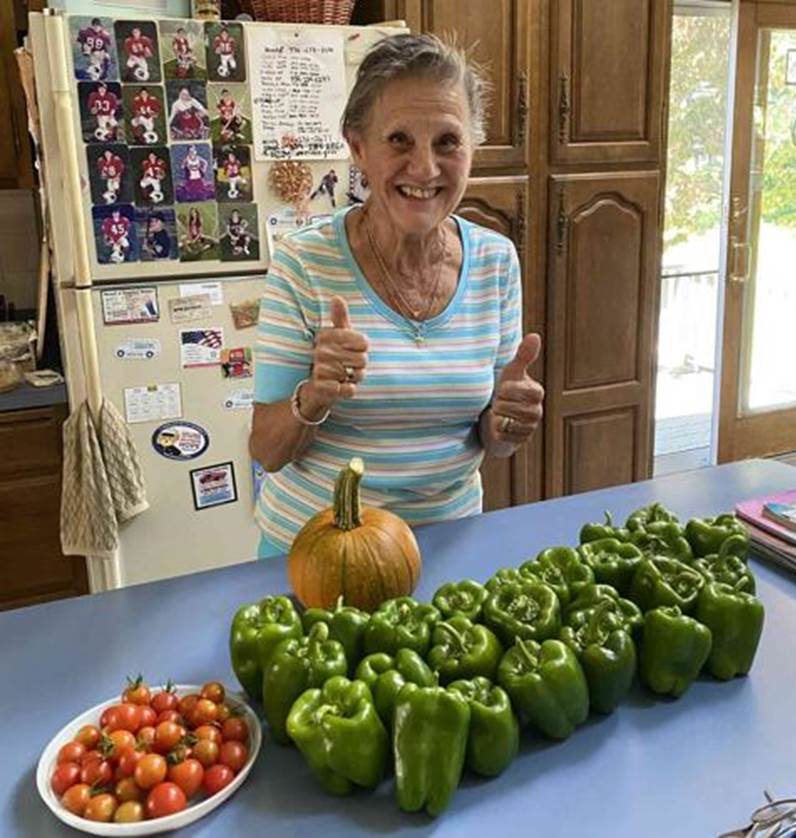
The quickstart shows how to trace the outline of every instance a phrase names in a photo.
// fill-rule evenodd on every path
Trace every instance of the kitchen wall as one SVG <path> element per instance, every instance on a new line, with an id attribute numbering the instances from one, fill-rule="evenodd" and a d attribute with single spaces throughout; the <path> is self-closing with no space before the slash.
<path id="1" fill-rule="evenodd" d="M 0 191 L 0 293 L 18 309 L 35 309 L 36 303 L 40 237 L 33 192 L 26 190 L 5 189 Z"/>
<path id="2" fill-rule="evenodd" d="M 47 5 L 52 8 L 62 9 L 72 14 L 81 14 L 99 16 L 111 16 L 131 17 L 139 14 L 144 17 L 190 17 L 190 0 L 136 0 L 132 2 L 121 0 L 115 3 L 110 0 L 49 0 Z"/>

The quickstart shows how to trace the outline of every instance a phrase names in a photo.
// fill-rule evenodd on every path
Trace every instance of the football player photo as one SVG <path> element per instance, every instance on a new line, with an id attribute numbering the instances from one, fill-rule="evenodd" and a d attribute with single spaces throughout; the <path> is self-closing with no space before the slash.
<path id="1" fill-rule="evenodd" d="M 124 141 L 124 126 L 122 112 L 122 91 L 119 82 L 91 82 L 78 83 L 78 95 L 80 107 L 82 135 L 85 143 L 111 143 Z"/>
<path id="2" fill-rule="evenodd" d="M 249 146 L 226 146 L 215 150 L 216 201 L 225 202 L 248 202 L 252 200 L 252 183 Z"/>
<path id="3" fill-rule="evenodd" d="M 112 33 L 112 21 L 96 17 L 81 17 L 70 18 L 70 29 L 73 60 L 75 75 L 78 80 L 93 81 L 110 81 L 119 79 L 116 48 Z"/>
<path id="4" fill-rule="evenodd" d="M 209 201 L 215 199 L 215 190 L 211 150 L 209 144 L 194 143 L 171 146 L 172 177 L 174 182 L 174 190 L 177 202 L 183 203 Z"/>
<path id="5" fill-rule="evenodd" d="M 128 205 L 116 205 L 111 207 L 93 207 L 92 211 L 97 257 L 99 262 L 105 264 L 117 264 L 138 261 L 138 250 L 133 207 Z"/>
<path id="6" fill-rule="evenodd" d="M 218 240 L 218 227 L 217 208 L 215 203 L 204 203 L 202 204 L 187 204 L 178 206 L 176 210 L 177 216 L 177 227 L 180 261 L 186 262 L 195 261 L 218 260 L 220 255 Z"/>
<path id="7" fill-rule="evenodd" d="M 147 148 L 139 147 L 131 149 L 130 153 L 133 172 L 133 182 L 136 207 L 152 207 L 173 204 L 173 188 L 169 152 L 168 148 L 164 146 Z"/>
<path id="8" fill-rule="evenodd" d="M 161 81 L 159 48 L 156 27 L 152 21 L 115 21 L 115 31 L 121 76 L 121 80 L 125 82 L 153 83 Z"/>
<path id="9" fill-rule="evenodd" d="M 137 234 L 141 261 L 149 261 L 174 260 L 178 258 L 178 248 L 176 226 L 176 217 L 174 209 L 169 207 L 154 209 L 136 209 L 135 216 Z"/>
<path id="10" fill-rule="evenodd" d="M 159 22 L 160 38 L 160 46 L 163 62 L 163 73 L 166 80 L 181 80 L 186 79 L 205 80 L 207 76 L 204 42 L 204 28 L 202 22 L 194 20 L 163 20 Z"/>
<path id="11" fill-rule="evenodd" d="M 124 106 L 129 142 L 135 145 L 152 145 L 161 144 L 166 141 L 165 110 L 162 89 L 157 85 L 125 85 L 123 90 Z"/>
<path id="12" fill-rule="evenodd" d="M 251 108 L 247 85 L 243 84 L 231 84 L 227 85 L 209 84 L 208 89 L 208 106 L 211 122 L 211 137 L 214 145 L 248 144 L 252 143 Z"/>
<path id="13" fill-rule="evenodd" d="M 90 145 L 86 147 L 89 180 L 93 205 L 101 206 L 119 203 L 131 203 L 133 199 L 133 192 L 131 184 L 131 170 L 128 147 L 120 144 L 113 145 Z"/>
<path id="14" fill-rule="evenodd" d="M 229 81 L 242 82 L 246 78 L 243 28 L 240 24 L 225 22 L 209 22 L 205 24 L 205 41 L 207 53 L 207 71 L 209 80 L 225 82 Z"/>
<path id="15" fill-rule="evenodd" d="M 257 206 L 253 204 L 228 204 L 219 206 L 219 224 L 221 255 L 221 261 L 233 261 L 260 260 L 257 215 Z"/>
<path id="16" fill-rule="evenodd" d="M 210 123 L 207 105 L 205 83 L 197 81 L 167 81 L 168 121 L 171 140 L 187 140 L 208 139 L 210 135 Z"/>

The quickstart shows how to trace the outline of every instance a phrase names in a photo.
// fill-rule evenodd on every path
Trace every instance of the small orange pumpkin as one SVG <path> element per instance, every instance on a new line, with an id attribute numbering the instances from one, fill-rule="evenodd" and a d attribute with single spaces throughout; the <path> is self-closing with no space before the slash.
<path id="1" fill-rule="evenodd" d="M 335 484 L 333 506 L 314 515 L 296 535 L 288 557 L 288 575 L 293 591 L 305 607 L 332 608 L 342 595 L 345 604 L 373 612 L 385 599 L 412 594 L 419 578 L 421 566 L 420 552 L 413 532 L 400 517 L 384 509 L 361 506 L 359 487 L 364 471 L 363 459 L 354 457 L 340 473 Z"/>

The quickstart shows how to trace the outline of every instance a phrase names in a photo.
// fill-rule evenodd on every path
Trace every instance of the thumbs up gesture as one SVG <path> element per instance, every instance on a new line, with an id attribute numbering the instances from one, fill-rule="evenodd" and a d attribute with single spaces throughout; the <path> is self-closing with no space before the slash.
<path id="1" fill-rule="evenodd" d="M 543 387 L 528 374 L 527 367 L 537 359 L 541 350 L 541 339 L 538 334 L 528 333 L 519 344 L 514 357 L 503 369 L 496 387 L 491 407 L 491 428 L 494 438 L 501 441 L 520 444 L 526 441 L 534 432 L 542 419 L 544 391 Z"/>
<path id="2" fill-rule="evenodd" d="M 306 405 L 310 415 L 327 409 L 339 399 L 351 398 L 356 394 L 357 384 L 363 380 L 367 363 L 368 340 L 365 336 L 352 328 L 347 304 L 343 298 L 336 296 L 330 300 L 330 311 L 331 327 L 320 330 L 316 338 L 313 356 L 312 374 L 309 382 L 302 391 L 302 406 Z"/>

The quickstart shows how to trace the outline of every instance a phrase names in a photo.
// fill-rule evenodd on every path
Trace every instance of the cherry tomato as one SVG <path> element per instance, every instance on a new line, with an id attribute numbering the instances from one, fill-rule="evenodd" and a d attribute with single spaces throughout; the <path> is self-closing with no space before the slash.
<path id="1" fill-rule="evenodd" d="M 169 815 L 184 810 L 188 804 L 184 791 L 176 784 L 172 782 L 160 782 L 147 795 L 146 806 L 147 815 L 151 818 L 157 818 Z"/>
<path id="2" fill-rule="evenodd" d="M 109 784 L 113 778 L 113 767 L 109 761 L 103 759 L 99 760 L 93 760 L 84 765 L 81 769 L 80 774 L 80 781 L 91 786 L 103 786 Z"/>
<path id="3" fill-rule="evenodd" d="M 100 740 L 101 734 L 99 728 L 93 725 L 83 725 L 75 735 L 74 740 L 82 744 L 89 750 L 95 749 Z"/>
<path id="4" fill-rule="evenodd" d="M 78 783 L 81 778 L 81 768 L 77 763 L 71 762 L 65 762 L 56 766 L 51 779 L 51 786 L 56 795 L 61 796 L 71 787 Z"/>
<path id="5" fill-rule="evenodd" d="M 128 748 L 120 754 L 118 761 L 117 770 L 120 779 L 127 777 L 133 776 L 136 767 L 141 758 L 144 756 L 144 752 L 132 748 Z"/>
<path id="6" fill-rule="evenodd" d="M 215 722 L 218 714 L 217 705 L 208 699 L 204 698 L 200 698 L 195 705 L 189 716 L 190 719 L 195 726 Z"/>
<path id="7" fill-rule="evenodd" d="M 133 777 L 127 777 L 117 782 L 114 791 L 116 796 L 120 802 L 135 801 L 143 801 L 145 796 L 145 791 L 138 786 Z"/>
<path id="8" fill-rule="evenodd" d="M 204 774 L 204 768 L 199 761 L 193 758 L 188 758 L 183 761 L 169 767 L 168 774 L 168 779 L 178 785 L 183 791 L 188 798 L 193 797 L 201 787 Z"/>
<path id="9" fill-rule="evenodd" d="M 204 724 L 199 726 L 193 731 L 193 735 L 199 740 L 204 739 L 219 743 L 222 741 L 222 731 L 218 726 L 209 724 Z"/>
<path id="10" fill-rule="evenodd" d="M 151 750 L 154 742 L 155 734 L 155 726 L 146 726 L 139 729 L 137 733 L 137 742 L 139 746 L 145 750 Z"/>
<path id="11" fill-rule="evenodd" d="M 229 766 L 236 775 L 246 763 L 248 756 L 248 750 L 245 744 L 238 741 L 229 740 L 222 743 L 219 752 L 219 763 Z"/>
<path id="12" fill-rule="evenodd" d="M 139 822 L 144 820 L 145 813 L 143 803 L 136 801 L 130 800 L 121 803 L 114 813 L 113 820 L 117 823 L 126 823 Z"/>
<path id="13" fill-rule="evenodd" d="M 143 677 L 140 675 L 133 679 L 128 678 L 128 686 L 124 691 L 122 695 L 122 702 L 127 702 L 138 705 L 149 705 L 151 698 L 151 694 L 148 685 L 144 683 Z"/>
<path id="14" fill-rule="evenodd" d="M 75 815 L 82 816 L 91 796 L 91 790 L 89 785 L 83 783 L 79 783 L 69 787 L 64 793 L 60 801 L 68 811 Z"/>
<path id="15" fill-rule="evenodd" d="M 107 793 L 102 793 L 95 796 L 91 797 L 83 813 L 83 817 L 93 821 L 108 822 L 112 820 L 118 805 L 118 803 L 114 795 Z"/>
<path id="16" fill-rule="evenodd" d="M 240 717 L 232 716 L 223 723 L 221 730 L 222 736 L 224 741 L 238 741 L 243 743 L 247 742 L 249 733 L 247 723 Z"/>
<path id="17" fill-rule="evenodd" d="M 108 757 L 112 760 L 118 760 L 119 756 L 126 750 L 131 750 L 136 748 L 136 736 L 128 730 L 120 729 L 111 732 L 108 736 L 110 747 L 108 753 Z"/>
<path id="18" fill-rule="evenodd" d="M 185 720 L 183 716 L 176 710 L 166 710 L 157 715 L 156 725 L 166 721 L 171 721 L 177 724 L 183 725 Z"/>
<path id="19" fill-rule="evenodd" d="M 151 726 L 155 726 L 158 714 L 150 705 L 140 705 L 140 727 Z"/>
<path id="20" fill-rule="evenodd" d="M 101 752 L 95 749 L 96 750 L 90 750 L 85 752 L 80 759 L 79 763 L 82 767 L 93 761 L 100 761 L 104 758 Z"/>
<path id="21" fill-rule="evenodd" d="M 205 771 L 203 782 L 203 787 L 208 794 L 212 795 L 224 788 L 234 779 L 234 773 L 230 767 L 219 763 L 212 766 Z"/>
<path id="22" fill-rule="evenodd" d="M 87 751 L 86 746 L 81 743 L 76 741 L 72 741 L 65 744 L 58 750 L 57 763 L 72 762 L 79 763 L 82 757 Z"/>
<path id="23" fill-rule="evenodd" d="M 232 715 L 232 711 L 229 705 L 223 703 L 218 705 L 218 710 L 217 721 L 222 724 Z"/>
<path id="24" fill-rule="evenodd" d="M 139 761 L 136 767 L 133 775 L 136 783 L 143 789 L 150 789 L 165 779 L 167 772 L 167 765 L 166 760 L 162 755 L 156 754 L 145 754 Z"/>
<path id="25" fill-rule="evenodd" d="M 193 693 L 180 698 L 178 704 L 178 710 L 181 715 L 186 718 L 189 718 L 192 711 L 200 698 L 199 694 Z"/>
<path id="26" fill-rule="evenodd" d="M 151 704 L 152 709 L 158 714 L 166 710 L 176 710 L 178 705 L 179 700 L 175 693 L 167 688 L 157 693 L 152 697 Z"/>
<path id="27" fill-rule="evenodd" d="M 107 709 L 103 714 L 101 721 L 101 726 L 111 732 L 115 730 L 122 729 L 135 733 L 140 728 L 141 711 L 139 706 L 131 703 L 119 704 Z"/>
<path id="28" fill-rule="evenodd" d="M 163 754 L 167 753 L 177 745 L 184 735 L 184 729 L 178 724 L 172 721 L 164 721 L 159 723 L 155 729 L 155 735 L 153 745 L 153 749 L 157 752 Z"/>
<path id="29" fill-rule="evenodd" d="M 216 704 L 221 704 L 225 698 L 225 687 L 219 682 L 215 681 L 204 684 L 201 690 L 201 697 L 209 700 Z"/>
<path id="30" fill-rule="evenodd" d="M 193 751 L 192 756 L 203 765 L 203 767 L 208 768 L 213 765 L 218 761 L 219 753 L 219 744 L 209 739 L 200 739 L 193 747 Z"/>

